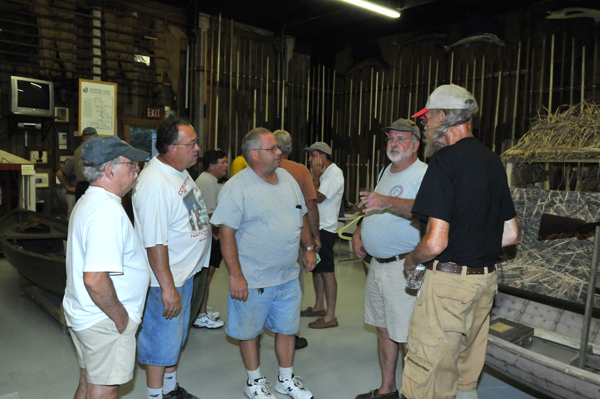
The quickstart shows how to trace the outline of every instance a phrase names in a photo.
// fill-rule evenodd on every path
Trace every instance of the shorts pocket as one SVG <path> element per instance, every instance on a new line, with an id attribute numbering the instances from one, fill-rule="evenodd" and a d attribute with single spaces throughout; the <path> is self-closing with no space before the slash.
<path id="1" fill-rule="evenodd" d="M 477 290 L 467 285 L 455 284 L 450 284 L 446 282 L 441 282 L 437 281 L 433 287 L 437 312 L 440 318 L 442 327 L 448 332 L 456 332 L 466 334 L 468 320 L 466 320 L 472 312 L 473 302 L 477 294 Z"/>
<path id="2" fill-rule="evenodd" d="M 418 389 L 430 390 L 426 387 L 431 385 L 433 381 L 430 377 L 440 357 L 440 338 L 429 334 L 426 331 L 409 328 L 409 332 L 408 353 L 406 357 L 406 362 L 403 374 L 415 384 L 421 387 Z"/>

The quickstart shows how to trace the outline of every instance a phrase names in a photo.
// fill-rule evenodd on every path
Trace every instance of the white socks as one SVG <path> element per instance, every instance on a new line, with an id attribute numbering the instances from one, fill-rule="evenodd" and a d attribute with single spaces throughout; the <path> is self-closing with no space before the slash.
<path id="1" fill-rule="evenodd" d="M 163 395 L 162 388 L 153 389 L 148 387 L 147 390 L 147 395 L 148 399 L 162 399 L 163 397 Z"/>
<path id="2" fill-rule="evenodd" d="M 293 367 L 285 368 L 280 367 L 279 370 L 279 380 L 282 381 L 283 381 L 287 379 L 291 379 L 293 375 Z"/>
<path id="3" fill-rule="evenodd" d="M 252 383 L 259 379 L 263 377 L 260 371 L 260 365 L 257 369 L 252 371 L 248 370 L 247 369 L 248 378 L 248 382 L 251 383 Z"/>
<path id="4" fill-rule="evenodd" d="M 176 371 L 175 371 L 171 373 L 165 373 L 164 378 L 162 391 L 164 395 L 174 390 L 176 386 L 177 382 L 176 375 Z"/>

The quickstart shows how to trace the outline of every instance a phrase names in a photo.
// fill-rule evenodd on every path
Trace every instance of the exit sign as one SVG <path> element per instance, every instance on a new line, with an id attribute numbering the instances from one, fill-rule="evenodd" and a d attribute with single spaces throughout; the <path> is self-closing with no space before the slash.
<path id="1" fill-rule="evenodd" d="M 147 118 L 152 119 L 162 119 L 162 108 L 156 107 L 147 107 Z"/>

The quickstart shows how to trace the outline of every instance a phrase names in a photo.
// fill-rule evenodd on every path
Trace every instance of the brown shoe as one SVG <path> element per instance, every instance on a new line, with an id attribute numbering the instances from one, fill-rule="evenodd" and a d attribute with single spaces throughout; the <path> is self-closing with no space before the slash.
<path id="1" fill-rule="evenodd" d="M 326 310 L 325 309 L 319 310 L 313 310 L 313 308 L 311 307 L 307 307 L 307 309 L 301 311 L 301 317 L 311 317 L 324 316 L 326 312 Z"/>
<path id="2" fill-rule="evenodd" d="M 338 326 L 338 322 L 336 317 L 330 321 L 326 322 L 323 317 L 319 317 L 316 321 L 309 323 L 307 327 L 315 329 L 320 329 L 336 327 Z"/>
<path id="3" fill-rule="evenodd" d="M 378 392 L 378 388 L 367 393 L 357 395 L 355 399 L 399 399 L 399 391 L 397 390 L 393 392 L 385 394 L 379 394 Z"/>

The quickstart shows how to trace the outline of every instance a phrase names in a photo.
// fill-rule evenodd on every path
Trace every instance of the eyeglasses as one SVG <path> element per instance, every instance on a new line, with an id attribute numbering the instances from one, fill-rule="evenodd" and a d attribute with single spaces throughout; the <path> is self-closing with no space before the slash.
<path id="1" fill-rule="evenodd" d="M 136 161 L 129 161 L 125 162 L 116 162 L 113 164 L 127 164 L 131 166 L 137 165 L 139 163 Z"/>
<path id="2" fill-rule="evenodd" d="M 421 119 L 421 123 L 423 127 L 426 127 L 430 119 L 431 119 L 439 115 L 439 111 L 435 113 L 435 114 L 428 118 L 425 118 L 425 117 Z"/>
<path id="3" fill-rule="evenodd" d="M 389 134 L 386 138 L 386 143 L 390 144 L 394 142 L 398 143 L 399 144 L 403 144 L 404 142 L 412 140 L 412 136 L 411 138 L 406 138 L 402 136 L 389 136 Z"/>
<path id="4" fill-rule="evenodd" d="M 200 139 L 198 138 L 187 144 L 174 144 L 172 145 L 181 146 L 185 146 L 189 148 L 195 148 L 195 146 L 200 144 Z"/>
<path id="5" fill-rule="evenodd" d="M 127 164 L 131 167 L 133 167 L 137 166 L 138 162 L 136 161 L 129 161 L 127 162 L 114 162 L 114 164 Z"/>
<path id="6" fill-rule="evenodd" d="M 255 150 L 269 151 L 274 154 L 275 153 L 276 153 L 279 148 L 278 146 L 274 146 L 269 148 L 263 149 L 257 149 Z"/>

